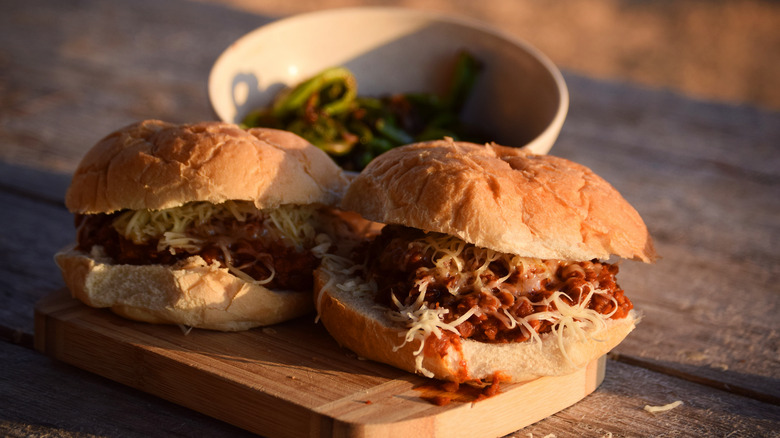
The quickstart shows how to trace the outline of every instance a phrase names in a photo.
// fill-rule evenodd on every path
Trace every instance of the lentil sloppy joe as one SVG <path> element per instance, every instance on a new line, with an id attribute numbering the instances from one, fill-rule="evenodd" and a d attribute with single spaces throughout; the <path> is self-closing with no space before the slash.
<path id="1" fill-rule="evenodd" d="M 520 149 L 491 144 L 482 145 L 446 140 L 407 145 L 378 157 L 350 184 L 341 207 L 385 225 L 378 237 L 354 249 L 352 257 L 326 256 L 314 276 L 318 315 L 335 340 L 362 356 L 430 377 L 458 382 L 490 382 L 497 375 L 508 381 L 522 381 L 542 376 L 569 374 L 611 350 L 633 329 L 639 317 L 617 281 L 618 264 L 609 259 L 616 257 L 652 262 L 656 257 L 650 236 L 639 215 L 612 186 L 585 167 L 557 157 L 532 155 Z"/>
<path id="2" fill-rule="evenodd" d="M 258 128 L 247 131 L 229 123 L 205 122 L 180 125 L 150 119 L 119 129 L 99 141 L 82 159 L 66 195 L 66 205 L 75 215 L 76 243 L 54 255 L 72 295 L 92 307 L 107 307 L 119 315 L 135 320 L 225 331 L 234 331 L 281 322 L 312 311 L 313 270 L 347 226 L 331 208 L 339 202 L 347 181 L 340 168 L 322 151 L 296 135 L 279 130 Z"/>

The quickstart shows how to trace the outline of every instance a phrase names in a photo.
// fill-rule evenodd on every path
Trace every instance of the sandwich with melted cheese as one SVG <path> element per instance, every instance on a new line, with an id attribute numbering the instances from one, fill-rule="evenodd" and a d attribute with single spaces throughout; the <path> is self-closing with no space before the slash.
<path id="1" fill-rule="evenodd" d="M 650 236 L 640 216 L 612 186 L 586 167 L 558 157 L 533 155 L 517 148 L 442 140 L 405 146 L 387 152 L 370 163 L 350 184 L 341 205 L 369 220 L 385 224 L 379 236 L 354 250 L 351 257 L 327 256 L 314 276 L 318 317 L 334 339 L 357 355 L 436 379 L 471 383 L 524 381 L 543 376 L 570 374 L 618 345 L 633 329 L 639 317 L 616 280 L 618 265 L 612 259 L 623 258 L 652 262 L 656 256 Z"/>
<path id="2" fill-rule="evenodd" d="M 313 272 L 340 234 L 349 232 L 331 207 L 338 203 L 348 182 L 339 167 L 322 151 L 291 132 L 260 128 L 245 130 L 229 123 L 207 122 L 180 125 L 150 119 L 122 128 L 99 141 L 83 158 L 74 175 L 66 196 L 66 205 L 75 215 L 76 243 L 54 255 L 72 295 L 92 307 L 108 308 L 124 317 L 140 321 L 226 331 L 234 331 L 278 323 L 313 311 L 312 296 Z"/>

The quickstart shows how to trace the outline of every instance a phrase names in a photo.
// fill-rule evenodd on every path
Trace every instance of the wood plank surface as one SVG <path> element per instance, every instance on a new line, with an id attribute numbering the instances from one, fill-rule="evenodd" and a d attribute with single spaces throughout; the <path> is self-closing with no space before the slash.
<path id="1" fill-rule="evenodd" d="M 61 205 L 56 205 L 44 200 L 23 195 L 15 191 L 0 190 L 0 202 L 5 210 L 0 215 L 0 302 L 6 303 L 0 307 L 0 337 L 14 339 L 31 339 L 33 331 L 32 317 L 34 304 L 45 295 L 41 291 L 50 291 L 62 287 L 63 280 L 53 258 L 54 252 L 73 241 L 73 216 Z"/>
<path id="2" fill-rule="evenodd" d="M 590 114 L 587 118 L 570 116 L 553 152 L 588 165 L 610 182 L 639 210 L 656 242 L 661 259 L 656 265 L 622 262 L 618 281 L 645 316 L 637 329 L 615 350 L 627 361 L 780 404 L 780 292 L 780 253 L 780 174 L 780 120 L 778 114 L 694 101 L 677 95 L 632 87 L 618 87 L 581 84 L 581 79 L 568 78 L 572 91 L 572 114 Z M 609 127 L 597 122 L 609 119 Z"/>
<path id="3" fill-rule="evenodd" d="M 594 391 L 604 378 L 605 357 L 570 375 L 542 378 L 524 383 L 502 385 L 500 393 L 481 401 L 465 387 L 454 394 L 453 402 L 440 407 L 425 398 L 438 391 L 429 380 L 375 362 L 362 360 L 338 347 L 322 326 L 304 318 L 267 328 L 234 333 L 194 330 L 186 334 L 178 327 L 137 323 L 120 318 L 103 309 L 90 308 L 71 298 L 65 289 L 43 299 L 36 308 L 35 348 L 51 357 L 265 436 L 276 437 L 318 436 L 353 436 L 488 437 L 501 436 L 539 421 L 577 402 Z"/>
<path id="4" fill-rule="evenodd" d="M 0 436 L 25 438 L 36 437 L 84 438 L 107 437 L 142 438 L 172 436 L 185 437 L 234 438 L 249 438 L 257 435 L 178 405 L 52 359 L 32 349 L 6 342 L 0 342 L 0 361 L 3 365 L 3 370 L 0 374 Z"/>
<path id="5" fill-rule="evenodd" d="M 780 381 L 780 285 L 780 254 L 780 114 L 743 105 L 724 105 L 630 84 L 597 80 L 563 71 L 572 96 L 569 114 L 553 153 L 586 164 L 608 180 L 643 214 L 663 258 L 655 265 L 623 262 L 618 281 L 645 316 L 634 332 L 611 355 L 604 384 L 579 403 L 512 435 L 517 436 L 727 436 L 777 436 Z M 49 359 L 22 346 L 32 347 L 34 303 L 63 285 L 51 256 L 73 238 L 72 218 L 61 203 L 71 173 L 86 150 L 106 133 L 143 117 L 185 122 L 214 118 L 207 100 L 205 83 L 211 63 L 226 46 L 245 33 L 277 17 L 270 14 L 254 14 L 218 5 L 184 0 L 120 2 L 40 0 L 34 8 L 24 2 L 2 2 L 0 22 L 0 192 L 0 303 L 0 356 L 5 370 L 0 375 L 0 400 L 7 401 L 0 410 L 0 436 L 242 436 L 242 430 L 187 409 Z M 685 404 L 665 413 L 649 414 L 642 406 L 666 404 L 677 399 Z"/>
<path id="6" fill-rule="evenodd" d="M 221 52 L 240 36 L 276 18 L 245 13 L 225 7 L 184 0 L 138 0 L 131 2 L 89 0 L 77 2 L 42 0 L 32 7 L 24 2 L 2 1 L 0 9 L 0 94 L 3 98 L 0 115 L 3 125 L 0 131 L 0 162 L 71 174 L 87 150 L 101 138 L 116 129 L 142 119 L 155 118 L 178 123 L 215 119 L 207 95 L 207 78 L 211 66 Z"/>
<path id="7" fill-rule="evenodd" d="M 614 438 L 623 437 L 780 437 L 780 410 L 777 405 L 761 402 L 751 398 L 738 396 L 726 391 L 712 391 L 701 385 L 638 367 L 610 360 L 607 367 L 607 373 L 604 383 L 587 399 L 556 415 L 512 435 L 518 438 L 529 438 L 529 433 L 538 438 L 553 435 L 557 438 L 580 437 Z M 668 411 L 653 413 L 646 411 L 645 406 L 663 406 L 681 400 L 681 405 Z"/>
<path id="8" fill-rule="evenodd" d="M 12 437 L 56 437 L 78 438 L 100 436 L 143 437 L 156 436 L 247 437 L 255 435 L 196 412 L 49 358 L 33 350 L 3 342 L 0 346 L 0 362 L 4 364 L 4 371 L 0 375 L 0 400 L 14 400 L 0 411 L 0 435 Z M 516 438 L 543 437 L 552 434 L 559 438 L 574 437 L 590 438 L 619 437 L 699 437 L 706 436 L 773 437 L 780 428 L 780 413 L 776 406 L 722 391 L 714 391 L 704 386 L 609 359 L 605 379 L 597 390 L 580 402 L 555 415 L 509 435 Z M 644 410 L 645 405 L 659 406 L 679 400 L 684 404 L 668 412 L 652 414 Z"/>

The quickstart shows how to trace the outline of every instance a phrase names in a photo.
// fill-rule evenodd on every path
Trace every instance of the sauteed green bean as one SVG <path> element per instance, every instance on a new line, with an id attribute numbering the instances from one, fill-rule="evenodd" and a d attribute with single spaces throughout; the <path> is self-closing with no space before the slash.
<path id="1" fill-rule="evenodd" d="M 432 93 L 411 93 L 372 97 L 358 96 L 358 84 L 353 74 L 346 68 L 338 66 L 326 69 L 292 88 L 286 89 L 277 95 L 270 107 L 257 109 L 248 114 L 242 123 L 244 127 L 268 127 L 292 131 L 324 150 L 344 169 L 359 171 L 374 157 L 394 147 L 418 141 L 438 139 L 448 136 L 458 140 L 480 142 L 484 141 L 474 128 L 466 125 L 460 120 L 459 115 L 482 69 L 481 64 L 470 53 L 462 52 L 458 55 L 448 91 L 442 96 Z"/>

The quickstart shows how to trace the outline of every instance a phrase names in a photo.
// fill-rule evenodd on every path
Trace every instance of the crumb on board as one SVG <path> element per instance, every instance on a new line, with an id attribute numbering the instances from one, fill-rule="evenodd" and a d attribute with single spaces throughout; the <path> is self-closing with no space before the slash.
<path id="1" fill-rule="evenodd" d="M 665 405 L 659 406 L 644 405 L 644 410 L 651 413 L 664 412 L 675 408 L 683 404 L 683 402 L 679 400 Z"/>

